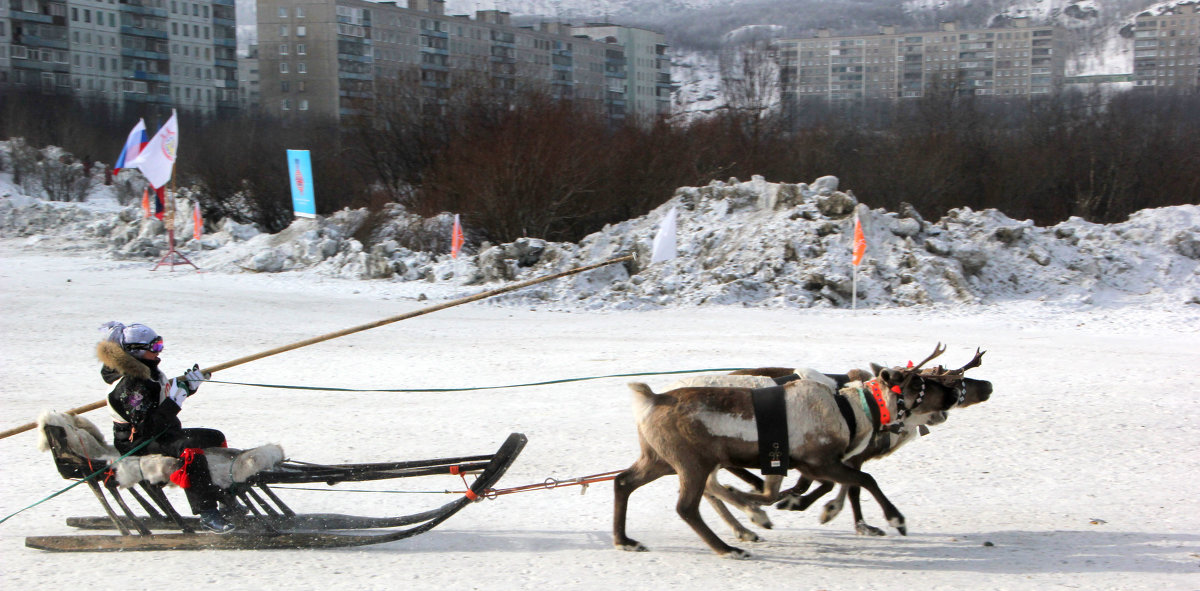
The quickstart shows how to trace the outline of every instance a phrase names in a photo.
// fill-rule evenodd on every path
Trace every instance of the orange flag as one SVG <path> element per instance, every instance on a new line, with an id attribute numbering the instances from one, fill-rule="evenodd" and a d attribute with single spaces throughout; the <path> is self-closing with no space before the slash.
<path id="1" fill-rule="evenodd" d="M 194 202 L 193 219 L 194 228 L 193 229 L 193 239 L 198 240 L 202 237 L 203 222 L 198 202 Z"/>
<path id="2" fill-rule="evenodd" d="M 144 217 L 150 217 L 151 213 L 150 211 L 149 196 L 148 187 L 144 190 L 142 202 L 142 206 L 144 213 Z"/>
<path id="3" fill-rule="evenodd" d="M 853 265 L 858 266 L 866 250 L 866 243 L 860 220 L 856 211 L 855 218 L 853 257 Z"/>
<path id="4" fill-rule="evenodd" d="M 461 224 L 459 214 L 455 214 L 452 232 L 451 254 L 453 259 L 457 257 L 465 241 L 464 238 Z"/>

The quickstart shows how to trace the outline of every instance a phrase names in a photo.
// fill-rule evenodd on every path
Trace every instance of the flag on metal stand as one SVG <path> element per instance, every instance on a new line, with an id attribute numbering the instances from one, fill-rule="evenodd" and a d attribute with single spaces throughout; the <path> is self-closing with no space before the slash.
<path id="1" fill-rule="evenodd" d="M 113 169 L 112 174 L 116 175 L 120 170 L 127 167 L 127 163 L 135 159 L 147 145 L 148 141 L 144 119 L 140 119 L 128 136 L 120 154 Z"/>
<path id="2" fill-rule="evenodd" d="M 673 207 L 665 216 L 653 241 L 652 246 L 651 264 L 672 259 L 676 257 L 676 232 L 677 218 L 678 214 L 677 209 Z"/>
<path id="3" fill-rule="evenodd" d="M 202 237 L 203 229 L 203 221 L 198 201 L 194 201 L 193 216 L 193 239 L 198 240 Z"/>
<path id="4" fill-rule="evenodd" d="M 456 259 L 461 249 L 465 242 L 459 214 L 455 214 L 453 224 L 451 242 L 451 256 Z"/>
<path id="5" fill-rule="evenodd" d="M 866 243 L 857 209 L 856 208 L 854 220 L 853 255 L 852 262 L 854 267 L 852 281 L 852 309 L 856 309 L 856 304 L 857 288 L 856 284 L 857 276 L 857 271 L 866 250 Z"/>
<path id="6" fill-rule="evenodd" d="M 168 236 L 168 251 L 155 267 L 167 264 L 173 269 L 176 264 L 187 264 L 199 268 L 175 249 L 174 230 L 174 216 L 173 199 L 167 200 L 165 194 L 165 186 L 172 178 L 179 142 L 177 116 L 173 109 L 172 115 L 140 152 L 136 158 L 125 165 L 138 168 L 156 191 L 156 216 L 164 221 Z"/>

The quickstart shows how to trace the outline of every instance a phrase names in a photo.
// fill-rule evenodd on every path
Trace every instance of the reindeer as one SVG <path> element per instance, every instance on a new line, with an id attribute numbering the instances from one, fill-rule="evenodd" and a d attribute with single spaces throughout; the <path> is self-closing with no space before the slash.
<path id="1" fill-rule="evenodd" d="M 622 550 L 645 551 L 646 547 L 626 535 L 626 519 L 629 495 L 636 489 L 665 475 L 678 474 L 681 483 L 676 512 L 717 554 L 741 558 L 749 557 L 748 552 L 724 543 L 702 520 L 698 506 L 713 473 L 720 467 L 752 467 L 758 464 L 759 451 L 750 388 L 683 388 L 656 395 L 643 383 L 631 383 L 641 451 L 639 459 L 614 480 L 614 545 Z M 834 389 L 812 380 L 797 380 L 784 385 L 788 424 L 788 457 L 792 465 L 811 478 L 867 488 L 880 504 L 889 523 L 903 534 L 906 530 L 903 516 L 889 500 L 871 476 L 842 462 L 861 451 L 880 427 L 860 408 L 858 426 L 852 433 L 837 406 Z M 956 390 L 938 381 L 920 380 L 914 385 L 920 366 L 946 350 L 938 344 L 933 354 L 914 368 L 882 369 L 875 379 L 882 408 L 895 412 L 899 420 L 919 425 L 940 409 L 949 407 L 958 397 Z M 782 476 L 768 476 L 763 494 L 740 493 L 748 503 L 769 503 L 777 499 Z"/>
<path id="2" fill-rule="evenodd" d="M 668 386 L 668 390 L 691 386 L 764 387 L 796 379 L 816 380 L 830 386 L 844 387 L 848 383 L 869 380 L 873 374 L 861 369 L 852 369 L 844 374 L 830 374 L 807 368 L 764 367 L 740 370 L 722 375 L 695 376 L 681 379 Z M 751 522 L 766 529 L 774 527 L 771 520 L 759 505 L 745 502 L 736 492 L 728 493 L 713 474 L 706 485 L 705 498 L 724 522 L 732 529 L 739 540 L 756 542 L 762 540 L 758 535 L 744 526 L 730 513 L 723 500 L 727 500 L 750 518 Z M 993 390 L 990 382 L 962 377 L 966 370 L 980 365 L 983 353 L 977 350 L 975 358 L 960 369 L 947 372 L 943 367 L 921 370 L 925 379 L 952 380 L 959 377 L 960 399 L 956 405 L 963 407 L 987 400 Z M 878 432 L 864 451 L 846 462 L 857 469 L 867 460 L 885 457 L 912 439 L 929 432 L 926 425 L 908 425 L 894 431 Z M 862 516 L 858 488 L 842 486 L 836 498 L 825 505 L 820 518 L 820 523 L 827 523 L 841 512 L 849 491 L 855 522 L 855 531 L 861 535 L 884 536 L 884 531 L 866 523 Z M 832 485 L 823 486 L 808 495 L 804 494 L 813 482 L 802 474 L 796 484 L 786 492 L 776 507 L 785 510 L 804 510 L 831 489 Z M 730 467 L 728 471 L 761 491 L 764 481 L 744 468 Z M 932 414 L 927 425 L 936 425 L 947 419 L 947 411 Z M 884 367 L 871 363 L 872 372 L 878 373 Z"/>

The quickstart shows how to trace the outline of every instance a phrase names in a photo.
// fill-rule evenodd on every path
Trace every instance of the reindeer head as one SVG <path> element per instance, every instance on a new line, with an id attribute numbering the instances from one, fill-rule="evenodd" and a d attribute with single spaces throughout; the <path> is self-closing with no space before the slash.
<path id="1" fill-rule="evenodd" d="M 969 378 L 964 377 L 965 370 L 980 366 L 982 357 L 986 352 L 978 348 L 972 360 L 957 370 L 946 370 L 943 366 L 922 370 L 922 377 L 928 380 L 935 380 L 958 391 L 958 398 L 951 406 L 967 407 L 988 400 L 993 390 L 992 384 L 988 381 Z"/>
<path id="2" fill-rule="evenodd" d="M 966 370 L 980 365 L 983 353 L 977 350 L 975 358 L 958 370 L 947 371 L 942 367 L 922 369 L 925 364 L 943 353 L 946 348 L 938 343 L 933 353 L 915 366 L 905 367 L 885 368 L 876 364 L 870 364 L 881 383 L 895 393 L 905 413 L 919 424 L 928 424 L 945 419 L 945 412 L 956 406 L 968 406 L 985 400 L 990 396 L 992 389 L 990 382 L 966 378 L 962 375 Z"/>

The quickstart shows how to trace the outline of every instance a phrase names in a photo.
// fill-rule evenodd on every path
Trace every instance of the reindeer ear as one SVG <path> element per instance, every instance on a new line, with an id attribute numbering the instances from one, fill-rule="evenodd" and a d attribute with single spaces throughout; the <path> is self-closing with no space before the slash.
<path id="1" fill-rule="evenodd" d="M 893 369 L 881 368 L 876 375 L 888 386 L 895 384 L 899 384 L 903 380 L 904 376 L 902 372 Z"/>
<path id="2" fill-rule="evenodd" d="M 872 362 L 869 365 L 873 376 L 874 375 L 879 375 L 881 371 L 885 370 L 884 366 Z"/>

